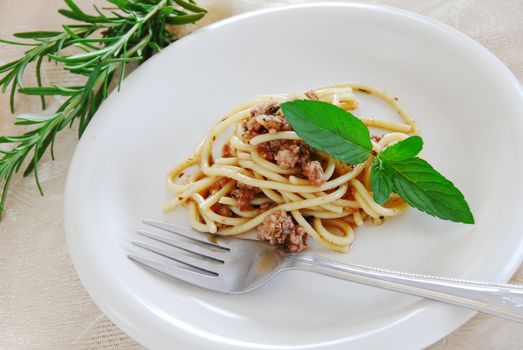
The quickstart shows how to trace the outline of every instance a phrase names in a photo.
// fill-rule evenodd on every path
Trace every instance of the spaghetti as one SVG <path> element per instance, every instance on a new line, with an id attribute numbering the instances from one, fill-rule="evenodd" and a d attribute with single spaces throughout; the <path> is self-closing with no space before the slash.
<path id="1" fill-rule="evenodd" d="M 267 240 L 272 244 L 283 245 L 292 253 L 306 248 L 308 236 L 335 251 L 347 252 L 355 237 L 354 228 L 363 225 L 367 219 L 378 225 L 386 218 L 400 214 L 407 208 L 407 204 L 398 196 L 393 194 L 385 205 L 376 204 L 370 191 L 370 171 L 374 156 L 355 166 L 345 164 L 305 144 L 286 121 L 279 107 L 280 102 L 297 99 L 310 99 L 328 102 L 347 110 L 355 110 L 359 105 L 355 94 L 362 93 L 372 95 L 385 101 L 396 110 L 402 119 L 401 123 L 369 118 L 360 118 L 368 126 L 389 131 L 382 137 L 372 136 L 373 149 L 377 152 L 390 145 L 404 139 L 416 131 L 415 121 L 407 115 L 396 98 L 381 90 L 361 84 L 338 84 L 320 88 L 304 93 L 261 97 L 238 107 L 224 117 L 211 130 L 192 156 L 184 160 L 169 172 L 167 180 L 168 189 L 173 193 L 174 199 L 164 205 L 164 211 L 170 211 L 181 205 L 187 206 L 193 228 L 199 231 L 227 236 L 240 235 L 258 227 L 258 238 Z M 221 154 L 217 153 L 219 139 L 224 137 Z"/>

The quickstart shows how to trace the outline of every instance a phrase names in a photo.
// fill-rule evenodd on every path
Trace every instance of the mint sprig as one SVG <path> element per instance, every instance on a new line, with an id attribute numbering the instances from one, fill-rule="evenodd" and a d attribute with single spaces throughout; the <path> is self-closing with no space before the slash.
<path id="1" fill-rule="evenodd" d="M 297 100 L 280 104 L 286 118 L 297 134 L 309 145 L 328 154 L 341 161 L 351 164 L 357 164 L 365 162 L 372 153 L 375 157 L 371 170 L 371 187 L 375 201 L 380 204 L 386 203 L 392 192 L 396 193 L 411 206 L 430 215 L 446 220 L 471 224 L 475 222 L 469 207 L 462 193 L 447 179 L 428 163 L 417 156 L 423 147 L 423 139 L 418 136 L 412 136 L 389 147 L 377 154 L 373 152 L 368 128 L 357 118 L 350 113 L 334 105 L 320 101 L 304 100 Z"/>

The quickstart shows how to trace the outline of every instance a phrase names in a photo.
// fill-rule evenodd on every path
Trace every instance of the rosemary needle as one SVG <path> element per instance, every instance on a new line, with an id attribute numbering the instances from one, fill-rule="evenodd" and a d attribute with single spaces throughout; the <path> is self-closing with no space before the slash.
<path id="1" fill-rule="evenodd" d="M 54 160 L 54 151 L 53 146 L 58 132 L 78 121 L 78 133 L 80 137 L 96 111 L 108 94 L 108 87 L 113 80 L 117 80 L 119 88 L 124 76 L 127 65 L 132 62 L 141 63 L 176 39 L 172 33 L 167 29 L 167 25 L 180 25 L 197 22 L 207 11 L 191 0 L 108 0 L 112 5 L 107 13 L 94 6 L 97 15 L 90 15 L 81 10 L 72 0 L 64 0 L 68 8 L 59 10 L 62 15 L 77 22 L 74 24 L 64 24 L 61 31 L 38 31 L 18 33 L 13 35 L 22 41 L 0 40 L 3 44 L 27 46 L 24 56 L 0 66 L 0 85 L 2 92 L 10 94 L 10 107 L 13 112 L 16 93 L 39 96 L 44 109 L 46 96 L 66 96 L 65 102 L 52 114 L 18 114 L 15 125 L 32 125 L 33 129 L 21 135 L 15 136 L 0 136 L 0 144 L 10 144 L 11 148 L 7 150 L 0 149 L 0 183 L 1 187 L 0 208 L 0 216 L 4 210 L 12 176 L 25 165 L 24 176 L 33 173 L 39 192 L 43 194 L 38 175 L 38 164 L 44 153 L 49 149 Z M 61 63 L 68 73 L 87 77 L 83 86 L 42 86 L 41 72 L 42 62 L 45 59 Z M 37 86 L 24 88 L 21 84 L 27 68 L 30 63 L 35 63 L 35 67 Z M 63 55 L 64 48 L 76 48 L 78 52 L 71 55 Z"/>

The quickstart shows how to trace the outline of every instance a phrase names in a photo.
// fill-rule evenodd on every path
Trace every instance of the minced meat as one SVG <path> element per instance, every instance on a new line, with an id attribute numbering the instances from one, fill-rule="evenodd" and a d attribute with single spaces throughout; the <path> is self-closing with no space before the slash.
<path id="1" fill-rule="evenodd" d="M 289 169 L 294 168 L 300 159 L 300 147 L 296 145 L 289 145 L 291 146 L 278 150 L 274 158 L 275 162 L 276 160 L 277 165 L 285 169 Z"/>
<path id="2" fill-rule="evenodd" d="M 215 203 L 211 208 L 213 211 L 220 215 L 227 217 L 232 217 L 233 215 L 233 213 L 228 206 L 220 203 Z"/>
<path id="3" fill-rule="evenodd" d="M 259 188 L 251 186 L 241 183 L 237 183 L 236 189 L 232 191 L 232 195 L 236 198 L 238 202 L 238 206 L 240 210 L 248 210 L 252 209 L 251 202 L 253 198 L 257 195 L 261 193 L 261 191 Z"/>
<path id="4" fill-rule="evenodd" d="M 295 223 L 291 216 L 290 216 L 285 212 L 281 210 L 276 210 L 276 211 L 267 216 L 262 223 L 258 227 L 258 239 L 269 241 L 270 244 L 283 246 L 290 252 L 298 252 L 305 249 L 307 246 L 307 234 L 303 228 Z"/>
<path id="5" fill-rule="evenodd" d="M 222 148 L 222 157 L 232 157 L 234 156 L 232 151 L 231 146 L 229 143 L 225 143 Z"/>
<path id="6" fill-rule="evenodd" d="M 299 252 L 303 250 L 307 247 L 307 241 L 306 243 L 307 235 L 307 234 L 305 230 L 302 226 L 296 225 L 295 230 L 291 232 L 291 233 L 288 237 L 288 239 L 286 247 L 288 251 L 292 253 Z"/>
<path id="7" fill-rule="evenodd" d="M 256 147 L 257 152 L 265 159 L 275 163 L 283 169 L 299 168 L 297 170 L 315 186 L 321 186 L 326 180 L 323 168 L 315 150 L 300 140 L 285 140 L 279 139 L 258 144 Z M 272 103 L 263 104 L 251 110 L 251 117 L 244 121 L 244 127 L 243 138 L 247 142 L 254 137 L 261 134 L 282 131 L 290 131 L 292 128 L 283 115 L 278 104 L 271 102 Z M 312 99 L 317 97 L 314 92 L 310 92 L 308 97 Z"/>
<path id="8" fill-rule="evenodd" d="M 280 131 L 287 131 L 292 130 L 286 119 L 282 116 L 274 115 L 258 115 L 253 118 L 258 123 L 270 133 L 274 133 Z"/>
<path id="9" fill-rule="evenodd" d="M 276 203 L 272 201 L 267 201 L 269 202 L 262 203 L 259 207 L 259 208 L 261 211 L 265 211 L 274 207 L 275 205 L 276 207 Z"/>
<path id="10" fill-rule="evenodd" d="M 247 141 L 258 135 L 270 132 L 271 133 L 282 131 L 289 131 L 293 129 L 284 117 L 278 104 L 274 102 L 270 102 L 259 106 L 251 110 L 251 117 L 244 122 L 243 127 L 244 129 L 243 138 Z"/>
<path id="11" fill-rule="evenodd" d="M 319 161 L 313 160 L 315 161 L 308 161 L 303 167 L 303 173 L 308 179 L 310 181 L 316 186 L 320 186 L 326 182 L 325 175 L 321 164 Z"/>
<path id="12" fill-rule="evenodd" d="M 223 177 L 210 186 L 208 190 L 211 195 L 216 193 L 217 192 L 231 180 L 232 179 L 230 179 L 226 177 Z"/>
<path id="13" fill-rule="evenodd" d="M 257 148 L 258 153 L 266 160 L 273 161 L 279 166 L 285 169 L 290 169 L 298 166 L 301 171 L 301 174 L 309 180 L 314 186 L 321 186 L 326 180 L 323 168 L 320 161 L 314 159 L 314 152 L 312 148 L 301 141 L 285 140 L 272 140 L 274 141 L 265 142 L 258 145 Z"/>

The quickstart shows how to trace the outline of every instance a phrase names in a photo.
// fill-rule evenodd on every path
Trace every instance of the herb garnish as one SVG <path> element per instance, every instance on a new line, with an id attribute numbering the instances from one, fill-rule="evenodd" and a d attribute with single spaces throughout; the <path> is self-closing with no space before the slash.
<path id="1" fill-rule="evenodd" d="M 364 162 L 372 152 L 372 145 L 368 128 L 357 117 L 347 118 L 347 112 L 337 106 L 323 102 L 313 102 L 309 100 L 298 100 L 296 101 L 280 104 L 286 118 L 296 132 L 306 143 L 315 148 L 330 154 L 335 158 L 344 162 L 352 164 L 356 164 Z"/>
<path id="2" fill-rule="evenodd" d="M 297 134 L 309 145 L 332 156 L 337 159 L 350 164 L 357 164 L 365 162 L 371 154 L 375 157 L 371 171 L 371 187 L 375 201 L 380 204 L 384 204 L 389 198 L 392 192 L 396 193 L 411 206 L 416 208 L 425 213 L 442 219 L 470 224 L 474 224 L 474 219 L 469 207 L 462 193 L 448 180 L 424 160 L 416 157 L 423 147 L 422 137 L 412 136 L 386 148 L 379 153 L 373 152 L 368 128 L 356 117 L 349 112 L 326 102 L 309 100 L 297 100 L 280 104 L 286 118 Z"/>
<path id="3" fill-rule="evenodd" d="M 72 0 L 64 0 L 69 9 L 58 10 L 62 15 L 80 23 L 61 26 L 63 31 L 38 31 L 13 34 L 17 38 L 30 41 L 0 40 L 2 43 L 25 46 L 29 48 L 23 56 L 0 67 L 2 93 L 10 90 L 10 104 L 12 112 L 16 92 L 40 97 L 45 110 L 45 96 L 65 96 L 66 100 L 54 113 L 45 115 L 29 114 L 17 116 L 16 125 L 35 125 L 33 129 L 22 135 L 14 136 L 0 136 L 0 144 L 9 144 L 13 146 L 8 150 L 0 149 L 0 183 L 4 183 L 0 200 L 0 216 L 3 211 L 12 176 L 19 171 L 28 157 L 33 157 L 25 166 L 24 176 L 34 173 L 39 192 L 43 194 L 38 177 L 38 163 L 48 148 L 54 160 L 53 145 L 58 132 L 78 120 L 78 132 L 80 137 L 96 111 L 108 94 L 111 82 L 117 81 L 119 88 L 129 63 L 141 63 L 176 39 L 167 26 L 194 23 L 205 15 L 206 10 L 196 5 L 194 0 L 107 0 L 114 6 L 105 13 L 95 6 L 96 15 L 85 14 Z M 65 70 L 72 74 L 84 76 L 86 80 L 85 84 L 78 86 L 42 86 L 41 69 L 44 59 L 63 64 Z M 37 87 L 23 87 L 22 82 L 27 67 L 35 63 Z M 66 49 L 76 48 L 79 52 L 68 56 L 62 52 Z"/>

